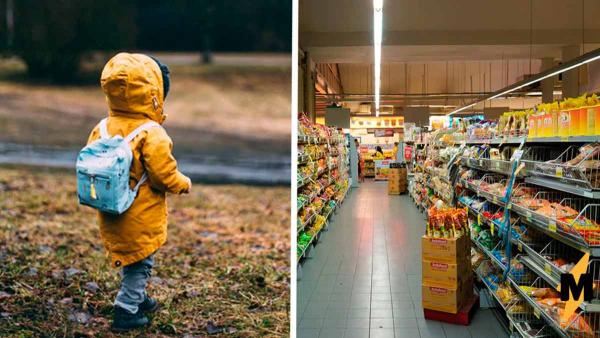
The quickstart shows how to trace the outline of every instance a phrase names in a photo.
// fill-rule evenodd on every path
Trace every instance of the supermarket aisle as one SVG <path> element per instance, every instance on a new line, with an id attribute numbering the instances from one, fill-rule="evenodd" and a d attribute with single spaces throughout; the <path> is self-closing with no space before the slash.
<path id="1" fill-rule="evenodd" d="M 479 310 L 471 326 L 467 327 L 424 320 L 420 302 L 421 286 L 420 239 L 423 229 L 424 217 L 417 210 L 408 196 L 391 196 L 387 194 L 387 185 L 383 182 L 365 182 L 357 189 L 353 189 L 335 217 L 332 224 L 302 268 L 302 278 L 298 283 L 298 338 L 325 337 L 331 338 L 342 337 L 393 337 L 397 338 L 458 337 L 508 337 L 502 328 L 490 310 Z"/>

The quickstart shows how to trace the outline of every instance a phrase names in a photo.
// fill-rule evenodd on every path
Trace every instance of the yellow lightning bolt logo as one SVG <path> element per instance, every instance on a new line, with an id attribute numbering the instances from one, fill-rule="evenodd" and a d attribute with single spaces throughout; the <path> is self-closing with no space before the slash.
<path id="1" fill-rule="evenodd" d="M 565 307 L 561 317 L 561 323 L 567 324 L 571 319 L 576 310 L 581 304 L 584 300 L 584 292 L 581 292 L 578 299 L 574 299 L 573 295 L 572 290 L 569 290 L 569 300 L 565 302 Z M 572 269 L 571 268 L 570 274 L 572 274 L 574 279 L 576 283 L 579 283 L 580 278 L 582 274 L 586 273 L 589 260 L 589 253 L 586 253 Z M 560 291 L 561 285 L 558 285 L 558 291 Z"/>

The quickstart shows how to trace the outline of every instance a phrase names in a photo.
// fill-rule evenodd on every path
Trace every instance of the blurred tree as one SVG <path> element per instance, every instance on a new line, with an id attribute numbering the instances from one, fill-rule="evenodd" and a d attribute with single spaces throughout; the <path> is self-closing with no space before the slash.
<path id="1" fill-rule="evenodd" d="M 117 49 L 161 51 L 193 51 L 202 52 L 204 62 L 211 62 L 211 51 L 291 51 L 291 0 L 256 0 L 250 1 L 228 0 L 101 0 L 0 0 L 0 51 L 9 49 L 24 59 L 30 76 L 47 78 L 62 82 L 71 80 L 77 75 L 81 57 L 87 51 L 113 51 Z M 8 34 L 6 10 L 10 2 L 14 8 L 14 34 Z M 14 42 L 8 47 L 8 40 Z"/>
<path id="2" fill-rule="evenodd" d="M 15 31 L 14 50 L 26 62 L 29 76 L 47 78 L 60 82 L 72 80 L 78 74 L 80 58 L 83 52 L 90 50 L 97 50 L 114 49 L 131 44 L 135 36 L 135 31 L 131 14 L 134 9 L 127 1 L 109 0 L 100 1 L 86 0 L 15 0 Z"/>

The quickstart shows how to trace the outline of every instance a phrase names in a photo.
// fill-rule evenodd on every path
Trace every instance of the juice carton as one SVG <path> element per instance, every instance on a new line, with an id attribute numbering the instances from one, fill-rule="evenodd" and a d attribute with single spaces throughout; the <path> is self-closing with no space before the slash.
<path id="1" fill-rule="evenodd" d="M 536 116 L 534 115 L 529 115 L 528 120 L 528 138 L 533 138 L 537 137 L 537 131 Z"/>
<path id="2" fill-rule="evenodd" d="M 595 112 L 595 131 L 594 135 L 600 135 L 600 106 L 597 106 L 594 108 Z"/>
<path id="3" fill-rule="evenodd" d="M 537 128 L 536 126 L 537 132 L 537 137 L 544 137 L 547 135 L 544 135 L 543 123 L 543 119 L 544 115 L 538 115 L 536 116 L 536 120 Z"/>
<path id="4" fill-rule="evenodd" d="M 551 118 L 550 122 L 549 137 L 554 137 L 558 135 L 558 112 L 554 111 L 555 112 L 550 113 L 550 118 Z"/>
<path id="5" fill-rule="evenodd" d="M 583 116 L 581 115 L 582 109 L 578 108 L 570 110 L 571 119 L 570 132 L 570 136 L 578 136 L 582 135 L 581 130 L 582 123 L 581 122 Z"/>
<path id="6" fill-rule="evenodd" d="M 569 111 L 561 111 L 559 112 L 558 125 L 558 132 L 559 136 L 564 137 L 568 137 L 570 134 L 571 116 Z"/>
<path id="7" fill-rule="evenodd" d="M 593 106 L 591 107 L 587 107 L 586 110 L 586 115 L 587 119 L 585 129 L 585 135 L 590 136 L 594 136 L 595 134 L 596 122 L 596 111 L 598 107 L 597 106 Z"/>

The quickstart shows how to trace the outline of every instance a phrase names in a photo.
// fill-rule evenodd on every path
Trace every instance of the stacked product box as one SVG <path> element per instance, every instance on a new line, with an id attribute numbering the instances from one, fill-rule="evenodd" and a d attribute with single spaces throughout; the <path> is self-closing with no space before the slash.
<path id="1" fill-rule="evenodd" d="M 390 167 L 388 174 L 388 192 L 390 195 L 395 194 L 402 194 L 407 192 L 408 183 L 407 180 L 407 170 L 405 166 L 401 167 L 393 164 Z"/>
<path id="2" fill-rule="evenodd" d="M 469 299 L 473 294 L 473 282 L 470 259 L 470 241 L 467 235 L 454 238 L 436 238 L 425 235 L 422 238 L 422 307 L 426 309 L 456 314 L 459 310 Z"/>

